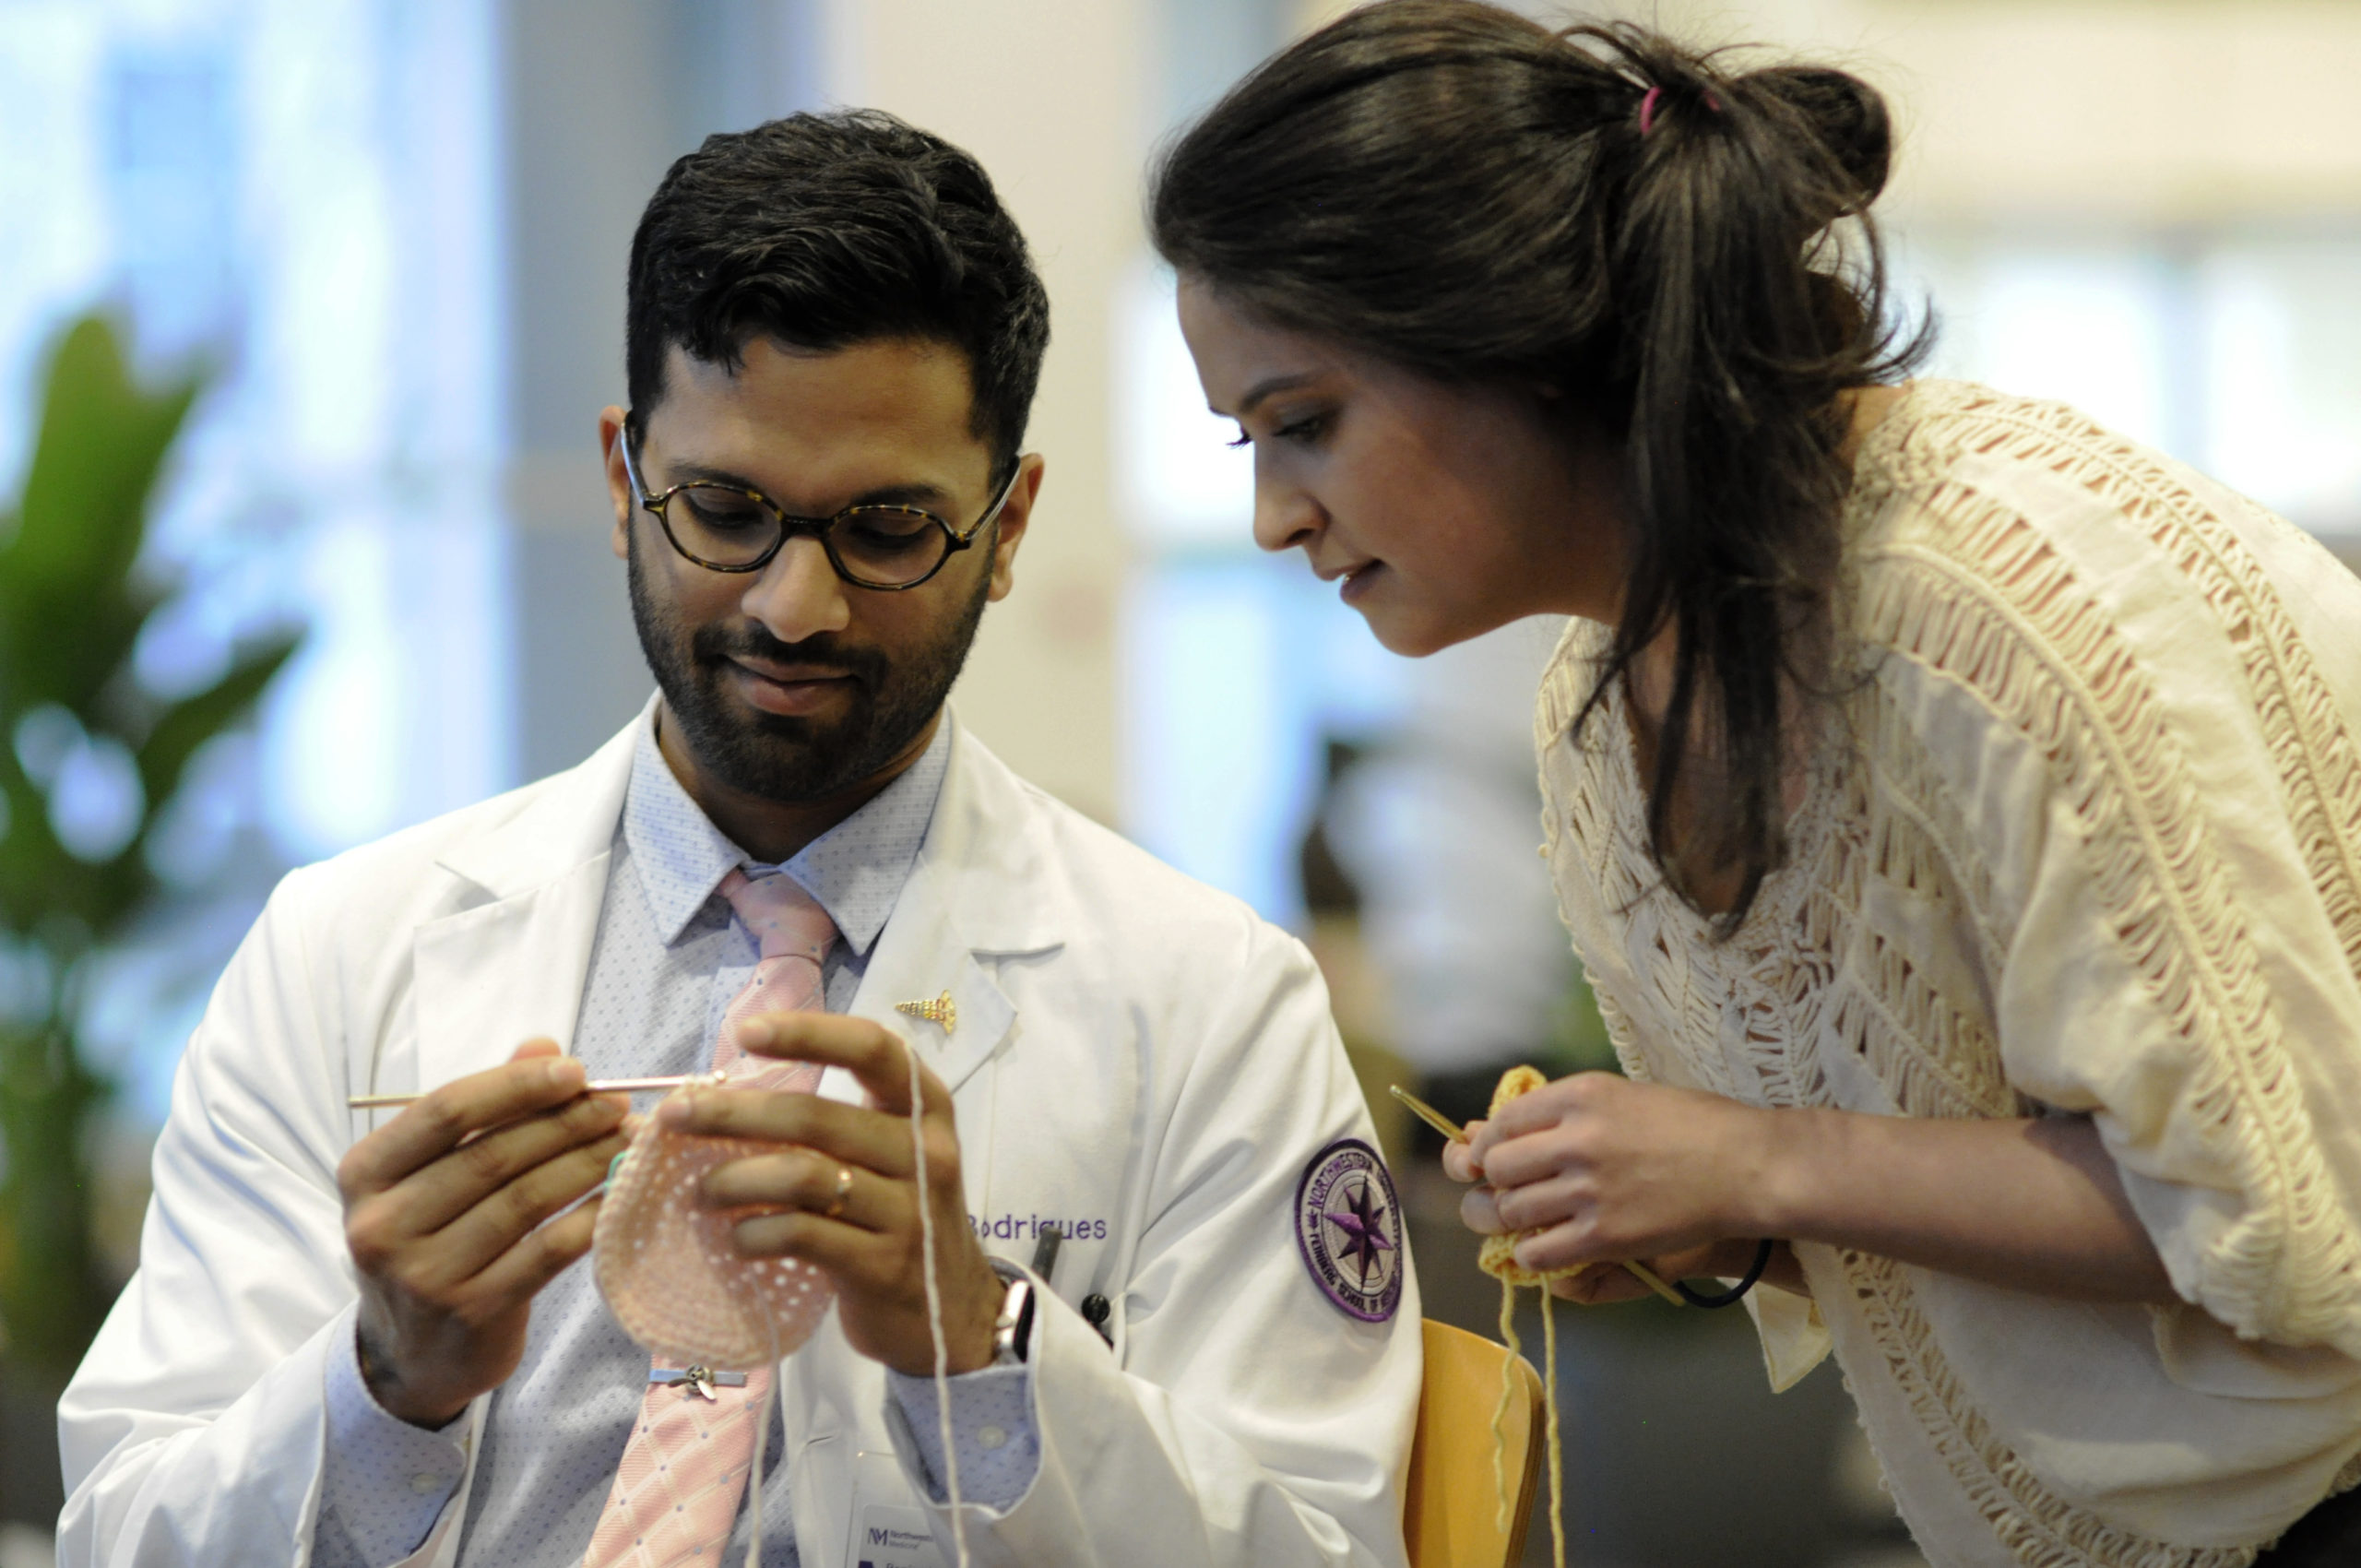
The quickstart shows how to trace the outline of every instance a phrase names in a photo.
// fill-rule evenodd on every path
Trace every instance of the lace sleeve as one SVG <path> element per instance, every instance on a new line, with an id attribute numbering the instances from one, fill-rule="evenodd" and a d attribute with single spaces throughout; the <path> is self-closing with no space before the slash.
<path id="1" fill-rule="evenodd" d="M 1947 461 L 1913 476 L 1918 496 L 1869 549 L 1857 609 L 1862 640 L 1887 652 L 1875 685 L 1926 751 L 1992 876 L 1981 918 L 1999 940 L 1990 997 L 2006 1075 L 2021 1094 L 2094 1117 L 2181 1294 L 2242 1336 L 2361 1351 L 2361 671 L 2322 670 L 2265 569 L 2269 545 L 2232 497 L 2062 410 L 1998 399 L 1965 422 Z"/>

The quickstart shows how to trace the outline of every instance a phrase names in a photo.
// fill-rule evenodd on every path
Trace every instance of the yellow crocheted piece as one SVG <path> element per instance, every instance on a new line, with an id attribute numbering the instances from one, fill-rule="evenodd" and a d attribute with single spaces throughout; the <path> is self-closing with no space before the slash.
<path id="1" fill-rule="evenodd" d="M 1540 1287 L 1545 1336 L 1545 1418 L 1554 1564 L 1562 1568 L 1565 1562 L 1561 1431 L 1556 1399 L 1557 1384 L 1554 1298 L 1546 1288 L 1548 1280 L 1582 1272 L 1585 1265 L 1538 1273 L 1516 1262 L 1513 1251 L 1519 1236 L 1502 1235 L 1486 1239 L 1479 1253 L 1479 1267 L 1502 1282 L 1501 1337 L 1512 1357 L 1503 1362 L 1502 1385 L 1493 1421 L 1499 1527 L 1506 1533 L 1515 1500 L 1507 1473 L 1504 1423 L 1517 1391 L 1516 1359 L 1520 1347 L 1514 1325 L 1514 1294 L 1518 1286 Z M 1507 1070 L 1495 1088 L 1488 1114 L 1495 1117 L 1509 1102 L 1547 1084 L 1547 1076 L 1532 1066 L 1521 1065 Z"/>
<path id="2" fill-rule="evenodd" d="M 1479 1253 L 1478 1263 L 1483 1271 L 1511 1286 L 1542 1286 L 1549 1279 L 1580 1273 L 1584 1265 L 1538 1274 L 1517 1264 L 1513 1252 L 1522 1234 L 1487 1237 Z M 1495 1117 L 1513 1099 L 1546 1086 L 1548 1078 L 1532 1066 L 1521 1065 L 1509 1069 L 1499 1081 L 1487 1115 Z"/>

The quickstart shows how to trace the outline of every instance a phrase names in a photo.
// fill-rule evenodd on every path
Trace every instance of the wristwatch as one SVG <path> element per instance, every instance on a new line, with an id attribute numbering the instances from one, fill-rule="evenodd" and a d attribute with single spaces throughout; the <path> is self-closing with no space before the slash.
<path id="1" fill-rule="evenodd" d="M 991 1259 L 995 1273 L 1007 1284 L 993 1332 L 991 1366 L 998 1367 L 1023 1365 L 1027 1361 L 1036 1305 L 1032 1278 L 1013 1265 Z"/>

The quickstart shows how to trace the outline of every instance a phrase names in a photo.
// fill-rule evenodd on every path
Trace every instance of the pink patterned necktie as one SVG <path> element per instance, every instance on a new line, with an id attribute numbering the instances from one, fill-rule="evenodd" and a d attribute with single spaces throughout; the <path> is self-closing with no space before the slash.
<path id="1" fill-rule="evenodd" d="M 742 1386 L 722 1386 L 708 1377 L 650 1384 L 582 1568 L 674 1568 L 682 1564 L 719 1562 L 743 1497 L 771 1372 L 767 1364 L 747 1371 Z M 730 1002 L 718 1033 L 711 1064 L 754 1087 L 810 1092 L 822 1070 L 806 1063 L 743 1072 L 736 1024 L 749 1014 L 818 1009 L 823 1005 L 822 962 L 838 932 L 827 913 L 789 876 L 776 873 L 756 881 L 733 869 L 719 889 L 759 944 L 761 956 L 746 987 Z M 660 1288 L 696 1271 L 694 1257 L 677 1271 L 645 1254 L 652 1246 L 726 1246 L 730 1216 L 657 1208 L 630 1244 L 635 1279 Z M 683 1209 L 699 1171 L 668 1171 L 663 1185 Z M 743 1153 L 721 1140 L 696 1140 L 715 1147 L 705 1163 L 717 1164 Z M 626 1325 L 637 1331 L 613 1289 L 608 1290 Z M 600 1237 L 603 1289 L 605 1253 L 624 1250 Z M 824 1296 L 810 1312 L 814 1320 L 826 1304 Z M 693 1233 L 700 1224 L 715 1233 L 699 1238 Z"/>

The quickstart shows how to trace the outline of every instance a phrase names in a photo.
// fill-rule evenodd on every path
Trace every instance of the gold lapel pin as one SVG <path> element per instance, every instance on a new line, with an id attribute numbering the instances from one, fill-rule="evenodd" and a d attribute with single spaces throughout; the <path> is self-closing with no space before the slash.
<path id="1" fill-rule="evenodd" d="M 908 1016 L 935 1024 L 948 1036 L 955 1031 L 957 1010 L 951 994 L 947 989 L 934 999 L 899 1002 L 894 1004 L 896 1011 Z"/>

